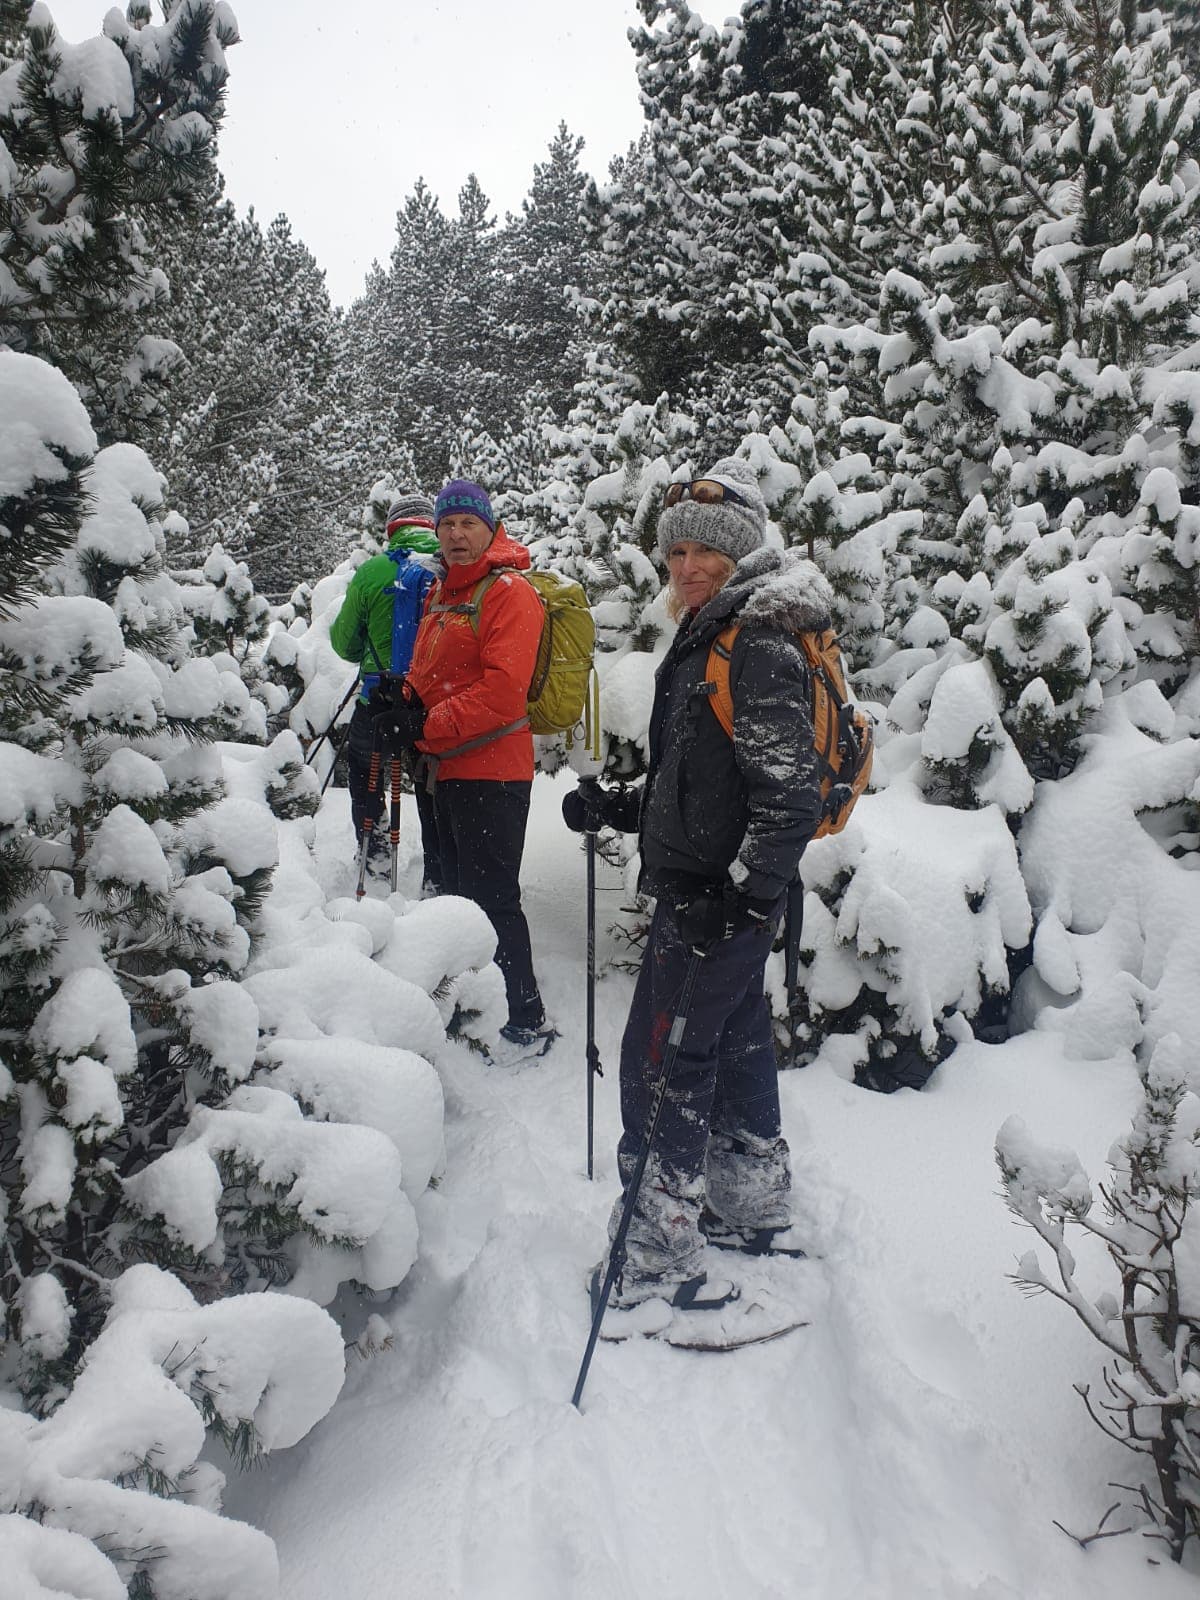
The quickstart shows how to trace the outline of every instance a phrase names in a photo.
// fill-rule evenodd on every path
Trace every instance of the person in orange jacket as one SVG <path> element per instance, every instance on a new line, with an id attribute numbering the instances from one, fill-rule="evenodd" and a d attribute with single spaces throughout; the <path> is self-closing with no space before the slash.
<path id="1" fill-rule="evenodd" d="M 492 1057 L 505 1063 L 544 1055 L 557 1035 L 547 1020 L 533 968 L 528 925 L 522 908 L 519 878 L 534 769 L 533 742 L 525 710 L 542 628 L 542 603 L 533 588 L 516 574 L 530 567 L 529 552 L 498 524 L 487 492 L 470 480 L 453 480 L 437 496 L 434 521 L 442 559 L 442 574 L 431 590 L 417 635 L 407 679 L 412 698 L 384 710 L 385 738 L 393 745 L 416 745 L 433 785 L 433 807 L 443 889 L 475 900 L 490 918 L 498 937 L 496 960 L 504 977 L 510 1014 Z"/>

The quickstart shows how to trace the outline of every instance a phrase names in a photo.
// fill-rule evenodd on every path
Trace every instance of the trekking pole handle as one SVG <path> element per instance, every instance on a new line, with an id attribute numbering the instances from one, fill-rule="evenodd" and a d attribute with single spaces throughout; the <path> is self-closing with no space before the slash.
<path id="1" fill-rule="evenodd" d="M 602 793 L 598 776 L 594 775 L 580 776 L 577 781 L 577 789 L 585 795 L 585 805 L 593 798 L 598 801 Z M 584 827 L 590 848 L 594 846 L 596 836 L 600 830 L 598 825 L 594 827 Z M 592 809 L 589 804 L 588 809 Z"/>

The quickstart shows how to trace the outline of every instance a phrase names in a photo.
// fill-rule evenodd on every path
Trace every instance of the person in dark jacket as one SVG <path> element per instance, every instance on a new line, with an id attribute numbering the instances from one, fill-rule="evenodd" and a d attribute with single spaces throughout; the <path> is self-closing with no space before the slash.
<path id="1" fill-rule="evenodd" d="M 625 1308 L 655 1296 L 693 1309 L 723 1304 L 736 1294 L 730 1283 L 706 1278 L 705 1243 L 797 1253 L 791 1226 L 789 1149 L 782 1133 L 772 1026 L 764 991 L 764 968 L 801 857 L 821 818 L 806 662 L 794 632 L 828 626 L 833 593 L 817 569 L 794 552 L 764 548 L 767 511 L 751 466 L 731 457 L 691 484 L 671 485 L 658 527 L 658 548 L 668 567 L 677 634 L 656 675 L 646 782 L 641 792 L 582 785 L 563 799 L 564 819 L 579 832 L 602 824 L 640 832 L 641 887 L 657 899 L 621 1050 L 620 1176 L 628 1184 L 641 1145 L 670 1027 L 694 951 L 705 957 L 628 1235 L 626 1260 L 612 1303 Z M 717 635 L 737 623 L 729 668 L 735 716 L 731 740 L 710 707 L 706 662 Z M 621 1214 L 623 1196 L 611 1212 L 610 1239 Z"/>
<path id="2" fill-rule="evenodd" d="M 434 562 L 439 552 L 434 519 L 434 502 L 420 490 L 398 494 L 389 508 L 386 527 L 388 543 L 385 551 L 365 561 L 354 573 L 330 633 L 330 643 L 339 656 L 360 666 L 361 683 L 347 736 L 349 790 L 356 841 L 361 845 L 365 820 L 371 820 L 374 855 L 378 862 L 386 858 L 386 837 L 377 827 L 384 803 L 385 778 L 371 794 L 369 776 L 374 736 L 373 695 L 382 673 L 401 674 L 408 672 L 424 603 L 435 578 Z M 424 856 L 423 887 L 426 894 L 441 893 L 442 877 L 431 808 L 417 791 Z"/>

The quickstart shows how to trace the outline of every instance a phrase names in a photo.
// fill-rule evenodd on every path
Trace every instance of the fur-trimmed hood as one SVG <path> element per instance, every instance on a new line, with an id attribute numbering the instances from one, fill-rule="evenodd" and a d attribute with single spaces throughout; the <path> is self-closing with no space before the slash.
<path id="1" fill-rule="evenodd" d="M 697 616 L 697 624 L 712 618 L 726 618 L 736 611 L 739 622 L 769 626 L 786 631 L 819 630 L 831 626 L 834 598 L 830 584 L 814 564 L 794 549 L 762 548 L 740 560 L 730 580 Z"/>

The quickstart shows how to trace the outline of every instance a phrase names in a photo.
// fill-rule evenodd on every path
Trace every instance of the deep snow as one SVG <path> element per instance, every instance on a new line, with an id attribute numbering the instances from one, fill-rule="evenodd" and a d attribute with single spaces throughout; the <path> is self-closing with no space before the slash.
<path id="1" fill-rule="evenodd" d="M 1137 1534 L 1080 1550 L 1053 1523 L 1088 1534 L 1138 1462 L 1095 1430 L 1071 1384 L 1100 1380 L 1100 1351 L 1062 1305 L 1021 1297 L 1005 1276 L 1034 1241 L 1004 1208 L 991 1149 L 1000 1124 L 1015 1111 L 1046 1141 L 1073 1145 L 1094 1177 L 1133 1109 L 1137 1081 L 1125 1060 L 1069 1062 L 1052 1034 L 961 1046 L 922 1094 L 871 1095 L 847 1082 L 831 1046 L 813 1067 L 783 1075 L 784 1126 L 793 1148 L 799 1217 L 809 1226 L 815 1260 L 776 1268 L 799 1274 L 815 1323 L 779 1343 L 724 1356 L 684 1353 L 650 1343 L 598 1347 L 580 1414 L 568 1403 L 589 1326 L 584 1276 L 599 1254 L 614 1189 L 618 1042 L 633 979 L 614 971 L 600 985 L 596 1181 L 585 1178 L 584 854 L 557 816 L 564 780 L 537 780 L 524 880 L 543 994 L 563 1036 L 546 1062 L 503 1075 L 460 1050 L 445 1067 L 447 1166 L 439 1186 L 417 1199 L 421 1246 L 415 1267 L 383 1312 L 393 1342 L 364 1360 L 352 1352 L 344 1397 L 311 1436 L 256 1474 L 231 1482 L 226 1511 L 262 1525 L 278 1542 L 283 1592 L 293 1600 L 428 1600 L 720 1600 L 732 1596 L 826 1600 L 1195 1600 L 1195 1577 L 1152 1561 L 1158 1549 Z M 318 832 L 319 871 L 331 894 L 346 892 L 351 847 L 344 794 L 334 791 Z M 621 888 L 601 867 L 600 925 Z M 1084 1278 L 1103 1279 L 1107 1263 L 1080 1243 Z"/>

